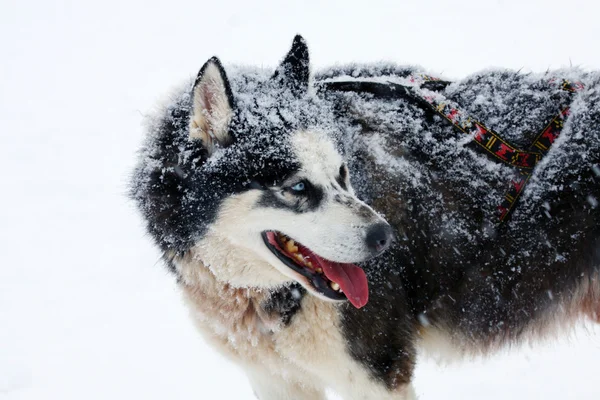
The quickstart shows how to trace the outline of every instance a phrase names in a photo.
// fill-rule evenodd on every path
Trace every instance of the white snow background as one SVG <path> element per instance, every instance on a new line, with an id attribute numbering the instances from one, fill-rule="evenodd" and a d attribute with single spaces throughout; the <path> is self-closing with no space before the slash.
<path id="1" fill-rule="evenodd" d="M 195 332 L 175 288 L 174 280 L 158 262 L 159 256 L 144 232 L 141 220 L 125 196 L 126 184 L 142 134 L 142 116 L 174 85 L 194 75 L 207 58 L 217 54 L 222 61 L 274 67 L 289 48 L 294 34 L 300 33 L 307 39 L 315 68 L 338 62 L 387 60 L 421 65 L 448 78 L 459 78 L 488 66 L 503 66 L 526 71 L 541 71 L 571 64 L 590 69 L 600 69 L 600 6 L 591 1 L 369 1 L 197 1 L 49 1 L 1 0 L 0 11 L 0 399 L 253 399 L 251 388 L 241 371 L 205 345 Z M 484 362 L 480 360 L 442 367 L 423 359 L 416 372 L 416 388 L 421 399 L 599 399 L 600 329 L 590 326 L 556 342 L 507 352 Z"/>

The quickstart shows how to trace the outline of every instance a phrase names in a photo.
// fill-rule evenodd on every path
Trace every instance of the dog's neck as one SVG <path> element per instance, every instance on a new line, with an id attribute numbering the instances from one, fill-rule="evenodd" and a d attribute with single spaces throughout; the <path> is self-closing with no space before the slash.
<path id="1" fill-rule="evenodd" d="M 212 327 L 215 332 L 224 329 L 228 331 L 245 332 L 251 335 L 270 334 L 284 328 L 288 325 L 295 314 L 300 308 L 302 300 L 306 292 L 299 284 L 293 283 L 270 289 L 246 288 L 233 287 L 228 283 L 218 279 L 212 271 L 191 254 L 187 254 L 182 257 L 177 257 L 173 259 L 179 274 L 179 284 L 183 291 L 186 301 L 190 302 L 195 313 L 194 318 Z"/>

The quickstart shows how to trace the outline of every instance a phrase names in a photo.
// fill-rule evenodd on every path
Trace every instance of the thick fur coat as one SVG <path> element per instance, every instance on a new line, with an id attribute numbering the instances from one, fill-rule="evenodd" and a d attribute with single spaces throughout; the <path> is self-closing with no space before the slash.
<path id="1" fill-rule="evenodd" d="M 321 399 L 329 386 L 345 399 L 414 399 L 411 381 L 417 353 L 424 350 L 474 354 L 489 353 L 504 345 L 535 338 L 571 324 L 582 316 L 598 319 L 600 303 L 600 73 L 569 69 L 531 75 L 499 69 L 481 72 L 437 88 L 436 93 L 519 148 L 526 148 L 567 104 L 571 109 L 557 140 L 535 168 L 512 213 L 504 223 L 498 223 L 498 207 L 517 171 L 473 145 L 473 136 L 462 133 L 440 115 L 403 96 L 383 96 L 363 90 L 335 91 L 333 82 L 409 83 L 426 72 L 419 68 L 390 65 L 351 65 L 310 73 L 306 44 L 299 36 L 277 71 L 235 67 L 223 68 L 217 59 L 208 60 L 195 81 L 176 93 L 149 124 L 149 132 L 133 176 L 131 192 L 168 267 L 175 274 L 195 322 L 205 339 L 246 369 L 258 399 Z M 345 290 L 343 295 L 356 297 L 344 303 L 330 280 L 289 263 L 266 232 L 281 232 L 345 271 L 356 271 L 348 263 L 355 263 L 365 271 L 369 287 L 368 300 L 360 289 Z M 577 94 L 564 91 L 559 83 L 567 81 L 582 85 Z"/>

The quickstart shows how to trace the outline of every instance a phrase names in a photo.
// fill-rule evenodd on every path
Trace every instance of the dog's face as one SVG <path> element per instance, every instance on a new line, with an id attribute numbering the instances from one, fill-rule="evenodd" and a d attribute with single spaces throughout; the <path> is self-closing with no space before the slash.
<path id="1" fill-rule="evenodd" d="M 303 40 L 297 36 L 290 52 L 270 79 L 252 79 L 243 74 L 229 81 L 218 60 L 212 58 L 202 68 L 193 88 L 188 139 L 205 149 L 205 161 L 191 173 L 199 183 L 190 185 L 190 190 L 210 201 L 210 192 L 227 194 L 222 198 L 214 198 L 219 204 L 204 233 L 198 237 L 191 249 L 194 256 L 210 268 L 218 278 L 237 286 L 272 287 L 294 279 L 314 295 L 331 300 L 349 300 L 357 307 L 362 307 L 368 300 L 368 288 L 364 271 L 352 264 L 364 261 L 383 252 L 392 241 L 392 231 L 389 225 L 367 205 L 356 197 L 350 183 L 350 173 L 339 150 L 341 133 L 337 132 L 332 110 L 314 94 L 309 81 L 308 51 Z"/>

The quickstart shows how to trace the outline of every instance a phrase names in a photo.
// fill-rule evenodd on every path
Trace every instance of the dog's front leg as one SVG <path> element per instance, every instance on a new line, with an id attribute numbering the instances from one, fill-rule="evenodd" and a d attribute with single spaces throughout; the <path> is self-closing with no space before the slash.
<path id="1" fill-rule="evenodd" d="M 255 395 L 260 400 L 326 400 L 325 390 L 316 387 L 312 382 L 301 382 L 296 380 L 291 381 L 279 376 L 271 374 L 263 369 L 253 369 L 246 369 L 246 371 Z"/>

